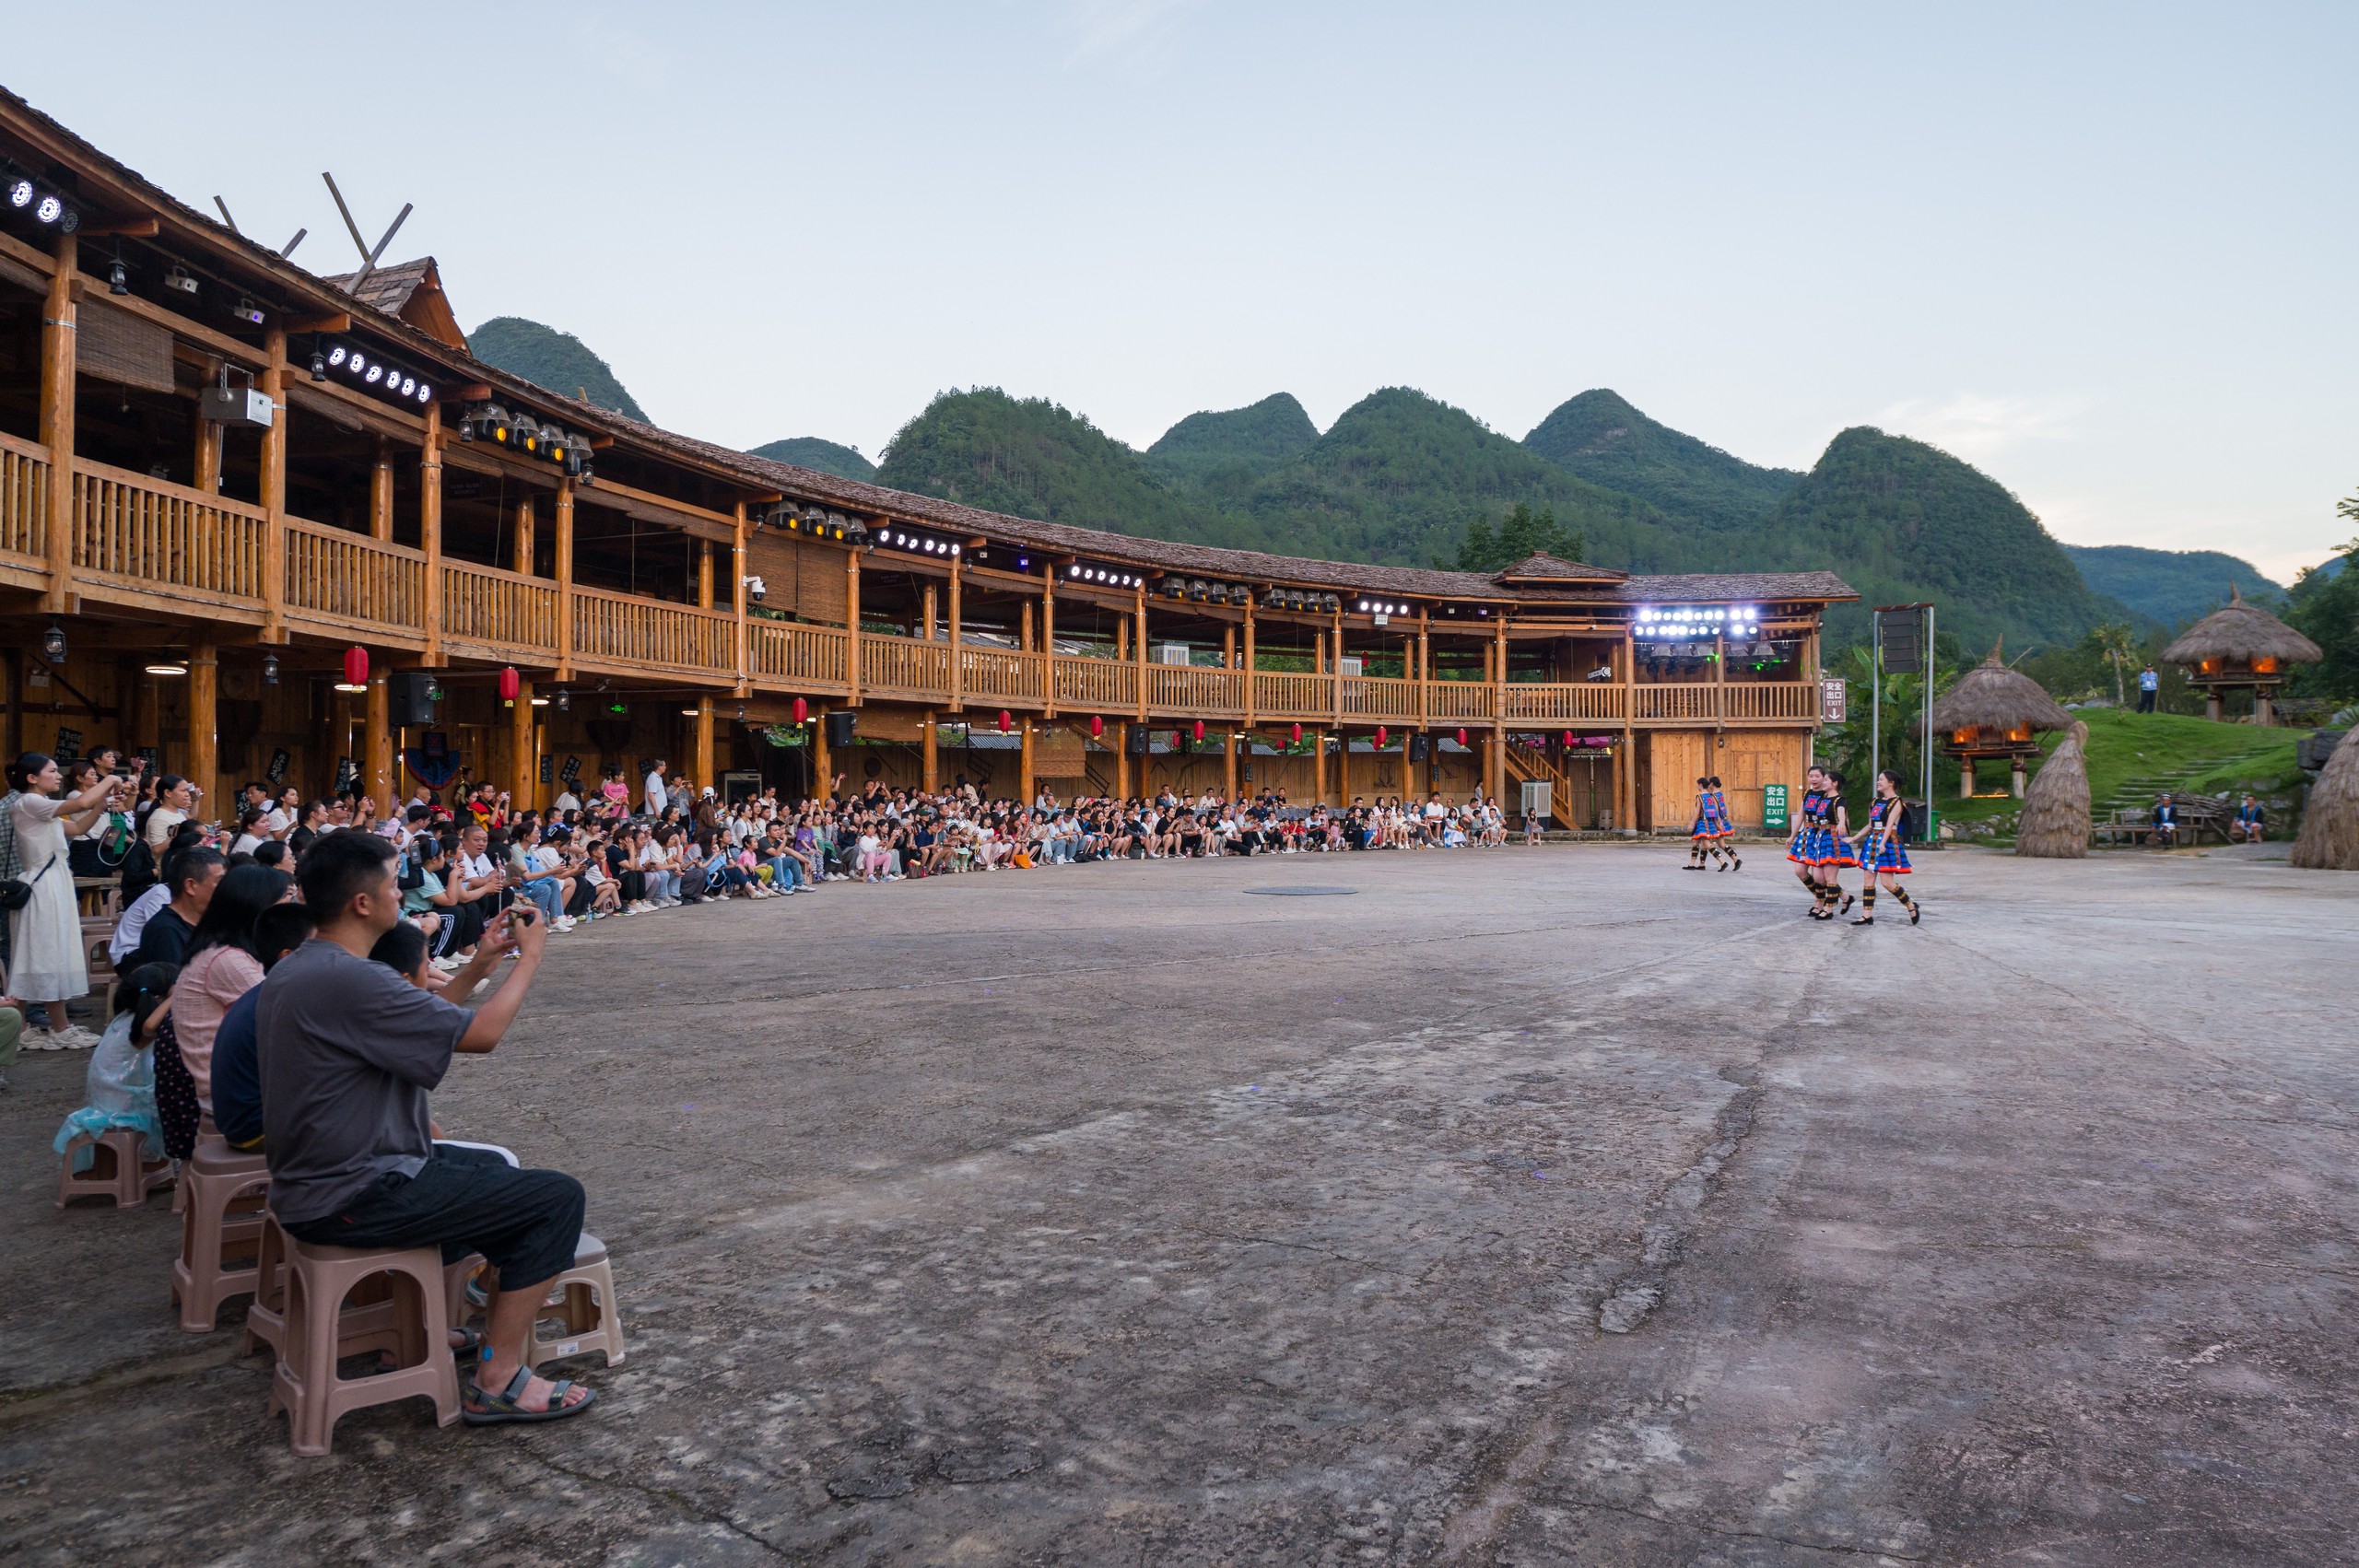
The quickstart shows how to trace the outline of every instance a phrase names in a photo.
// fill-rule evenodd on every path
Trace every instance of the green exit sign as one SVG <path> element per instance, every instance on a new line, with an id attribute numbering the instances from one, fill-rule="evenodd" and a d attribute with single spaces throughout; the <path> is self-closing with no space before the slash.
<path id="1" fill-rule="evenodd" d="M 1764 831 L 1772 834 L 1784 832 L 1789 826 L 1788 787 L 1782 784 L 1764 785 Z"/>

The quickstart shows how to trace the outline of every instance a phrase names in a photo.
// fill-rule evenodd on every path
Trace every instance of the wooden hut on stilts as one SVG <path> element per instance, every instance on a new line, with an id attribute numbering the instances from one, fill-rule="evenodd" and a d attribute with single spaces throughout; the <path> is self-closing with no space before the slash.
<path id="1" fill-rule="evenodd" d="M 2011 768 L 2011 794 L 2019 799 L 2025 796 L 2027 762 L 2039 752 L 2038 733 L 2069 729 L 2075 720 L 2035 681 L 2005 665 L 2001 646 L 1996 646 L 1983 663 L 1962 676 L 1954 687 L 1934 704 L 1929 721 L 1942 750 L 1960 763 L 1962 799 L 1976 795 L 1978 763 L 2004 759 Z"/>
<path id="2" fill-rule="evenodd" d="M 2246 603 L 2232 583 L 2230 603 L 2189 628 L 2165 649 L 2163 661 L 2184 666 L 2189 683 L 2205 691 L 2207 718 L 2216 721 L 2224 719 L 2224 693 L 2249 687 L 2254 693 L 2254 723 L 2265 726 L 2275 724 L 2274 696 L 2292 664 L 2318 661 L 2323 654 L 2315 643 L 2269 613 Z"/>

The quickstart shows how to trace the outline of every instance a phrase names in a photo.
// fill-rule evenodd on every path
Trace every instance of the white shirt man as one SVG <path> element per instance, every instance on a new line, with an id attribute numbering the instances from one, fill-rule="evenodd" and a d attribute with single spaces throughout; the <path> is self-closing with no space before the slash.
<path id="1" fill-rule="evenodd" d="M 553 813 L 577 813 L 582 809 L 581 801 L 572 791 L 569 785 L 561 788 L 551 807 Z"/>
<path id="2" fill-rule="evenodd" d="M 659 764 L 655 768 L 648 773 L 644 781 L 645 809 L 650 815 L 661 815 L 668 807 L 668 793 L 664 783 L 663 765 Z"/>

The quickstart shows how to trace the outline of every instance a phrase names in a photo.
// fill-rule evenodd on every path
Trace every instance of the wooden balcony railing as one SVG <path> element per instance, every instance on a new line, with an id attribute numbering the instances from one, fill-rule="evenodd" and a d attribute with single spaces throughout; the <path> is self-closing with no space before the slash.
<path id="1" fill-rule="evenodd" d="M 1348 719 L 1414 720 L 1419 712 L 1419 683 L 1404 679 L 1364 676 L 1344 678 L 1344 715 Z"/>
<path id="2" fill-rule="evenodd" d="M 803 685 L 841 686 L 846 684 L 845 658 L 848 634 L 840 629 L 764 620 L 748 622 L 749 649 L 748 668 L 752 678 L 795 685 Z"/>
<path id="3" fill-rule="evenodd" d="M 1042 654 L 968 646 L 959 649 L 964 696 L 972 698 L 1039 703 L 1044 699 L 1046 689 L 1046 660 Z"/>
<path id="4" fill-rule="evenodd" d="M 905 694 L 929 700 L 947 700 L 950 689 L 949 672 L 950 645 L 878 634 L 863 634 L 861 641 L 861 671 L 863 690 Z"/>
<path id="5" fill-rule="evenodd" d="M 362 628 L 381 626 L 419 631 L 425 627 L 426 556 L 421 551 L 288 517 L 285 522 L 285 608 L 291 614 L 331 619 Z"/>
<path id="6" fill-rule="evenodd" d="M 573 589 L 573 655 L 578 660 L 629 664 L 650 664 L 705 673 L 730 673 L 735 669 L 735 621 L 733 614 L 579 587 Z"/>
<path id="7" fill-rule="evenodd" d="M 494 568 L 445 562 L 442 567 L 441 634 L 448 640 L 543 652 L 553 656 L 559 645 L 558 600 L 556 584 Z"/>
<path id="8" fill-rule="evenodd" d="M 1315 719 L 1332 715 L 1334 708 L 1334 680 L 1332 676 L 1300 673 L 1255 672 L 1254 677 L 1256 713 L 1282 719 Z"/>
<path id="9" fill-rule="evenodd" d="M 1623 686 L 1608 683 L 1556 685 L 1509 684 L 1502 688 L 1504 706 L 1503 718 L 1510 722 L 1524 721 L 1560 723 L 1576 721 L 1620 723 L 1624 713 Z"/>
<path id="10" fill-rule="evenodd" d="M 1427 712 L 1435 722 L 1478 720 L 1487 720 L 1493 717 L 1493 687 L 1486 683 L 1461 681 L 1437 681 L 1428 685 Z"/>
<path id="11" fill-rule="evenodd" d="M 1776 683 L 1731 683 L 1723 687 L 1722 714 L 1726 719 L 1814 721 L 1819 708 L 1816 685 L 1806 682 L 1779 682 Z"/>
<path id="12" fill-rule="evenodd" d="M 77 460 L 74 472 L 75 510 L 74 566 L 76 571 L 113 579 L 123 589 L 182 597 L 258 601 L 263 593 L 266 519 L 261 509 L 103 464 Z"/>
<path id="13" fill-rule="evenodd" d="M 1083 657 L 1061 656 L 1056 662 L 1057 701 L 1060 707 L 1109 713 L 1131 711 L 1136 708 L 1135 666 L 1128 662 Z"/>
<path id="14" fill-rule="evenodd" d="M 46 449 L 0 433 L 0 552 L 40 561 L 45 555 L 46 520 L 51 470 Z"/>
<path id="15" fill-rule="evenodd" d="M 1151 664 L 1146 667 L 1148 678 L 1147 707 L 1154 713 L 1200 714 L 1210 718 L 1243 715 L 1243 671 Z"/>
<path id="16" fill-rule="evenodd" d="M 1635 719 L 1638 720 L 1710 720 L 1719 716 L 1717 694 L 1721 688 L 1710 683 L 1639 685 L 1630 688 L 1636 704 Z"/>

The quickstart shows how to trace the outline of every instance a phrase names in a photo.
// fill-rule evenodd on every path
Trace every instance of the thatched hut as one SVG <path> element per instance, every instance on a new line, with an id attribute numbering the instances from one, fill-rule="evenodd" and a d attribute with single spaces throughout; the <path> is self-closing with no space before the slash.
<path id="1" fill-rule="evenodd" d="M 2223 695 L 2229 690 L 2250 688 L 2255 696 L 2255 723 L 2274 724 L 2273 697 L 2291 664 L 2320 661 L 2322 652 L 2315 643 L 2265 611 L 2245 603 L 2232 583 L 2230 603 L 2188 629 L 2164 651 L 2163 661 L 2185 667 L 2189 683 L 2206 691 L 2207 717 L 2214 720 L 2223 719 Z"/>
<path id="2" fill-rule="evenodd" d="M 2359 871 L 2359 726 L 2353 726 L 2337 745 L 2309 794 L 2300 835 L 2289 856 L 2290 864 L 2303 868 Z"/>
<path id="3" fill-rule="evenodd" d="M 2046 858 L 2087 858 L 2092 825 L 2091 795 L 2083 752 L 2088 732 L 2085 722 L 2071 721 L 2070 731 L 2033 781 L 2019 816 L 2015 853 L 2020 856 Z"/>
<path id="4" fill-rule="evenodd" d="M 2006 758 L 2011 767 L 2011 794 L 2025 797 L 2026 764 L 2038 752 L 2037 733 L 2067 729 L 2075 721 L 2036 682 L 2004 664 L 2001 648 L 1996 645 L 1986 661 L 1966 673 L 1933 705 L 1930 723 L 1942 751 L 1958 761 L 1961 771 L 1961 798 L 1974 797 L 1978 759 Z"/>

